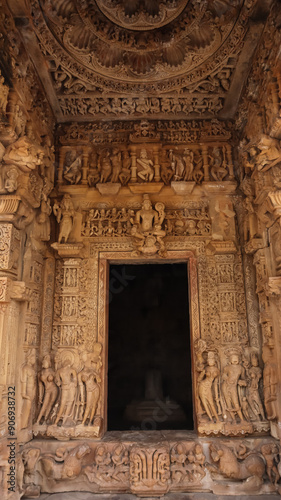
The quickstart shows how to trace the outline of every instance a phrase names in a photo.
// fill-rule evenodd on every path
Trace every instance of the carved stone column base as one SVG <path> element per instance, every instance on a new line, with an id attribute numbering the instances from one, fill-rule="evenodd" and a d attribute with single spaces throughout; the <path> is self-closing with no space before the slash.
<path id="1" fill-rule="evenodd" d="M 100 437 L 102 428 L 102 420 L 100 417 L 96 417 L 93 425 L 86 426 L 81 424 L 79 425 L 60 426 L 54 425 L 39 425 L 35 424 L 33 427 L 33 435 L 42 437 L 45 436 L 61 440 L 79 439 L 83 438 L 88 439 L 92 439 Z"/>
<path id="2" fill-rule="evenodd" d="M 200 423 L 198 427 L 198 433 L 206 435 L 215 435 L 222 434 L 228 436 L 241 436 L 254 433 L 254 425 L 250 422 L 243 422 L 238 423 L 224 422 L 212 423 L 208 422 L 204 423 Z M 265 421 L 265 429 L 263 430 L 269 431 L 269 423 Z"/>

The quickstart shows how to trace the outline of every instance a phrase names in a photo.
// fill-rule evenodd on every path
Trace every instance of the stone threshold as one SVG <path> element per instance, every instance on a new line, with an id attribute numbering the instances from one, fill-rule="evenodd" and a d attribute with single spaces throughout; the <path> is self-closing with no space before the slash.
<path id="1" fill-rule="evenodd" d="M 146 497 L 145 500 L 238 500 L 242 498 L 245 500 L 272 500 L 273 496 L 277 499 L 280 496 L 276 494 L 264 495 L 243 495 L 242 497 L 239 495 L 228 496 L 224 495 L 217 495 L 210 493 L 169 493 L 164 496 L 158 497 Z M 130 494 L 96 494 L 88 492 L 69 492 L 65 493 L 43 494 L 37 500 L 140 500 L 140 497 Z M 26 497 L 25 500 L 31 500 Z"/>

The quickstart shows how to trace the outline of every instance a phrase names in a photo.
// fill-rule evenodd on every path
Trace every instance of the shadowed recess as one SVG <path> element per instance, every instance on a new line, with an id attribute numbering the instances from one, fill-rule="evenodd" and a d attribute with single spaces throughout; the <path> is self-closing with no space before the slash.
<path id="1" fill-rule="evenodd" d="M 189 318 L 187 264 L 146 264 L 144 265 L 110 265 L 109 294 L 109 355 L 108 378 L 108 430 L 119 430 L 193 429 L 193 420 Z"/>

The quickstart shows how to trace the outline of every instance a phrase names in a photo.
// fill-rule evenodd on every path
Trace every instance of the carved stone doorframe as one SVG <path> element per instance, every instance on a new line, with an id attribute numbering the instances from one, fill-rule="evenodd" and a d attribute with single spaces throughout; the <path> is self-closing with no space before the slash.
<path id="1" fill-rule="evenodd" d="M 193 251 L 183 251 L 169 250 L 165 258 L 154 256 L 149 258 L 142 256 L 132 256 L 131 252 L 116 252 L 108 251 L 99 253 L 99 270 L 98 311 L 98 322 L 97 341 L 104 344 L 103 353 L 103 367 L 104 365 L 101 395 L 101 399 L 104 403 L 102 408 L 103 414 L 104 428 L 105 432 L 107 428 L 107 396 L 108 380 L 107 376 L 108 370 L 108 328 L 109 306 L 109 268 L 110 264 L 149 264 L 156 263 L 160 264 L 175 263 L 186 263 L 188 270 L 188 292 L 190 319 L 190 335 L 192 378 L 193 416 L 194 424 L 194 428 L 197 429 L 196 412 L 196 389 L 194 373 L 194 361 L 195 357 L 194 348 L 194 343 L 200 339 L 199 306 L 198 291 L 197 260 Z"/>

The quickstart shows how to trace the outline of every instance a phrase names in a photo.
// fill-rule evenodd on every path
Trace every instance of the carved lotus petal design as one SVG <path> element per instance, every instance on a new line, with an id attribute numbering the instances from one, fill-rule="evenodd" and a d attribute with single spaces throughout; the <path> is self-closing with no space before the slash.
<path id="1" fill-rule="evenodd" d="M 209 24 L 207 23 L 203 23 L 200 26 L 196 26 L 193 31 L 189 34 L 188 38 L 190 46 L 197 49 L 204 48 L 210 45 L 214 38 L 214 34 Z"/>
<path id="2" fill-rule="evenodd" d="M 77 50 L 82 51 L 88 51 L 93 49 L 93 45 L 95 41 L 96 37 L 80 20 L 78 16 L 74 16 L 77 17 L 77 22 L 71 29 L 66 32 L 64 39 L 70 45 Z"/>
<path id="3" fill-rule="evenodd" d="M 84 75 L 83 84 L 78 83 L 77 89 L 84 88 L 85 83 L 91 90 L 92 82 L 98 74 L 101 79 L 99 86 L 116 91 L 131 91 L 134 84 L 142 84 L 145 76 L 149 75 L 149 85 L 157 85 L 160 90 L 163 84 L 168 89 L 184 87 L 185 81 L 189 84 L 196 83 L 201 77 L 209 87 L 202 90 L 207 91 L 211 87 L 207 80 L 211 69 L 224 61 L 225 55 L 224 46 L 231 46 L 233 52 L 237 52 L 240 42 L 247 30 L 247 25 L 243 19 L 242 0 L 213 0 L 205 0 L 201 2 L 188 0 L 34 0 L 34 16 L 37 15 L 37 35 L 47 51 L 53 48 L 56 65 L 61 64 L 63 71 L 53 73 L 56 89 L 63 89 L 64 93 L 69 93 L 68 89 L 73 87 L 74 81 Z M 218 84 L 227 90 L 227 77 Z M 40 8 L 36 9 L 38 3 Z"/>
<path id="4" fill-rule="evenodd" d="M 161 27 L 169 23 L 177 17 L 184 9 L 189 1 L 190 0 L 125 0 L 118 2 L 115 0 L 96 0 L 96 2 L 102 12 L 113 22 L 123 27 L 135 30 L 147 30 Z"/>
<path id="5" fill-rule="evenodd" d="M 73 0 L 46 0 L 41 2 L 44 7 L 44 9 L 50 16 L 51 17 L 59 17 L 63 19 L 68 19 L 71 15 L 76 13 L 76 9 Z"/>
<path id="6" fill-rule="evenodd" d="M 128 65 L 132 72 L 138 75 L 144 75 L 150 73 L 153 69 L 155 65 L 155 58 L 154 54 L 150 53 L 132 53 L 128 55 L 127 56 Z"/>
<path id="7" fill-rule="evenodd" d="M 97 42 L 95 46 L 96 52 L 95 50 L 95 55 L 100 64 L 104 67 L 109 68 L 113 68 L 119 65 L 123 58 L 123 55 L 121 51 L 117 48 L 113 46 L 110 46 L 102 42 Z"/>
<path id="8" fill-rule="evenodd" d="M 232 12 L 233 15 L 236 10 L 240 2 L 238 1 L 240 0 L 232 0 L 231 2 L 227 0 L 209 0 L 207 1 L 208 5 L 208 8 L 212 14 L 221 17 L 228 13 Z"/>
<path id="9" fill-rule="evenodd" d="M 165 62 L 167 62 L 168 65 L 173 66 L 178 66 L 182 64 L 185 58 L 186 53 L 186 49 L 184 45 L 184 44 L 179 42 L 167 47 L 163 50 L 163 58 Z"/>

